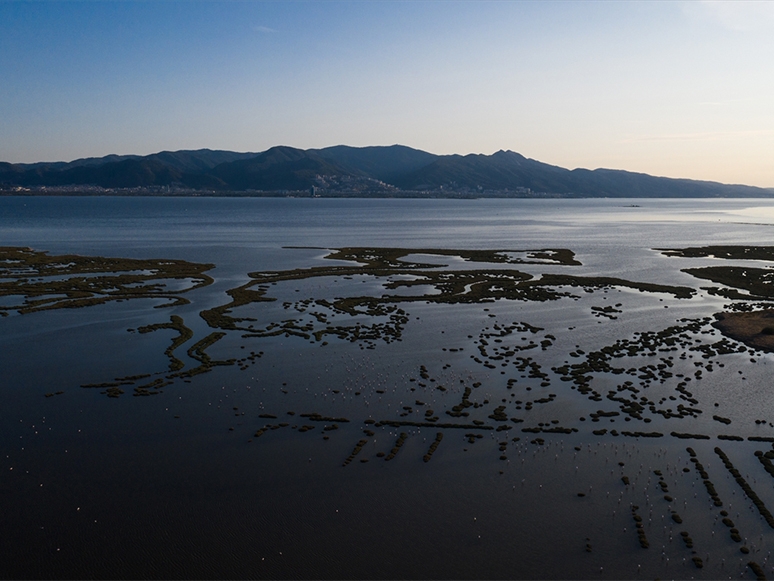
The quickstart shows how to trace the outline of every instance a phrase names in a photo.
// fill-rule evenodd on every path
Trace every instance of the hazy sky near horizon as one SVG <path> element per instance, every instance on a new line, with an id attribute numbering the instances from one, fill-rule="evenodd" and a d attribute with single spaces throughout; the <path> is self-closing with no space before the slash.
<path id="1" fill-rule="evenodd" d="M 774 187 L 774 2 L 588 2 L 428 1 L 200 2 L 194 1 L 88 2 L 0 0 L 0 160 L 14 162 L 70 160 L 80 157 L 204 148 L 259 152 L 278 144 L 306 148 L 343 144 L 356 146 L 402 144 L 440 154 L 490 153 L 504 148 L 562 167 L 614 168 L 660 175 Z"/>

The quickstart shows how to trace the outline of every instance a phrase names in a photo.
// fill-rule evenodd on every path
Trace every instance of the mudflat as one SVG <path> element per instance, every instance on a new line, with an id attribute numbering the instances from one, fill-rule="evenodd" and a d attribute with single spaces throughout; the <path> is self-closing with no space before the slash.
<path id="1" fill-rule="evenodd" d="M 716 321 L 713 325 L 726 336 L 758 349 L 769 352 L 774 352 L 774 307 L 761 310 L 749 312 L 725 312 L 716 314 Z"/>

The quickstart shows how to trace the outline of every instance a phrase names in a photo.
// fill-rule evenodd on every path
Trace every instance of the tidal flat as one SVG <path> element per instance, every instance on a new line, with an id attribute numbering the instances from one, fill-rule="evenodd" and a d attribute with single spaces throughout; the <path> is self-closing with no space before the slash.
<path id="1" fill-rule="evenodd" d="M 774 246 L 739 242 L 767 230 L 733 222 L 689 232 L 692 220 L 666 227 L 662 214 L 636 219 L 624 244 L 592 241 L 606 212 L 628 215 L 641 209 L 607 207 L 600 202 L 565 227 L 514 224 L 525 231 L 483 241 L 502 225 L 503 201 L 478 225 L 480 237 L 454 237 L 465 223 L 439 237 L 444 246 L 376 229 L 378 244 L 356 245 L 363 233 L 344 229 L 322 237 L 325 226 L 300 218 L 295 233 L 313 227 L 303 244 L 239 239 L 240 252 L 220 250 L 225 234 L 206 234 L 209 247 L 179 240 L 145 248 L 129 240 L 72 243 L 60 239 L 5 235 L 13 244 L 0 248 L 0 313 L 4 402 L 2 485 L 4 522 L 16 533 L 3 547 L 2 577 L 23 578 L 750 578 L 774 575 L 770 553 L 774 538 L 774 402 L 771 380 Z M 528 207 L 529 220 L 556 220 L 556 209 Z M 446 202 L 432 224 L 456 217 L 460 202 Z M 201 225 L 213 219 L 213 212 L 199 209 Z M 358 208 L 336 208 L 353 220 Z M 395 223 L 406 216 L 393 208 Z"/>

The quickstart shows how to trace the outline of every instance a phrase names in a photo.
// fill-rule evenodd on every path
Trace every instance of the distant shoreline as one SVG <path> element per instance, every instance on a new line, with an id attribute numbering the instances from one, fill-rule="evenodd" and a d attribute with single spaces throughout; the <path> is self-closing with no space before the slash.
<path id="1" fill-rule="evenodd" d="M 145 156 L 126 156 L 114 155 L 63 162 L 42 162 L 30 164 L 0 163 L 0 192 L 27 195 L 96 195 L 194 196 L 384 198 L 517 198 L 521 199 L 608 198 L 719 198 L 773 197 L 774 189 L 680 178 L 668 178 L 615 169 L 566 169 L 528 158 L 514 151 L 499 151 L 491 155 L 437 155 L 403 146 L 369 147 L 338 146 L 307 150 L 278 146 L 260 153 L 245 153 L 219 150 L 165 151 Z"/>
<path id="2" fill-rule="evenodd" d="M 161 198 L 286 198 L 309 199 L 452 199 L 469 200 L 492 199 L 550 199 L 554 200 L 565 199 L 695 199 L 699 200 L 716 199 L 774 199 L 774 192 L 756 195 L 700 195 L 666 196 L 622 195 L 618 196 L 600 195 L 537 193 L 533 192 L 529 194 L 519 192 L 501 191 L 479 193 L 444 191 L 402 191 L 383 193 L 365 194 L 361 192 L 321 192 L 313 196 L 307 191 L 204 191 L 200 190 L 158 191 L 151 189 L 72 189 L 53 190 L 47 187 L 45 190 L 29 189 L 0 190 L 0 197 L 146 197 Z"/>

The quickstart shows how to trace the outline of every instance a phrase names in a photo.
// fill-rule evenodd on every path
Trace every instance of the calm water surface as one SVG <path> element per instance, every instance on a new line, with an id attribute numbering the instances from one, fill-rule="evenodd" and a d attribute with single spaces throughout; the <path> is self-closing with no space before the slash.
<path id="1" fill-rule="evenodd" d="M 773 245 L 774 203 L 756 200 L 398 200 L 0 197 L 0 246 L 23 246 L 50 253 L 145 259 L 166 258 L 213 264 L 214 284 L 185 294 L 190 304 L 159 309 L 160 300 L 147 299 L 0 317 L 2 519 L 9 531 L 0 551 L 0 575 L 10 578 L 753 578 L 750 560 L 774 575 L 769 559 L 774 533 L 713 450 L 720 444 L 765 505 L 774 510 L 774 483 L 753 452 L 771 450 L 771 444 L 745 438 L 774 436 L 770 354 L 733 353 L 714 357 L 709 371 L 700 351 L 640 352 L 620 364 L 633 369 L 670 360 L 672 379 L 647 381 L 634 374 L 594 373 L 591 383 L 601 399 L 591 399 L 553 370 L 615 343 L 715 314 L 731 302 L 701 290 L 707 284 L 681 269 L 719 264 L 716 258 L 668 258 L 654 249 L 712 245 Z M 557 274 L 683 286 L 696 291 L 691 299 L 624 286 L 561 288 L 574 296 L 548 301 L 524 300 L 438 304 L 420 300 L 400 304 L 406 313 L 400 341 L 289 336 L 253 337 L 230 331 L 207 351 L 216 360 L 262 356 L 174 382 L 152 397 L 107 397 L 102 389 L 79 387 L 142 374 L 165 374 L 173 331 L 133 332 L 181 316 L 194 335 L 177 353 L 188 369 L 198 364 L 187 349 L 213 331 L 199 313 L 230 301 L 227 291 L 250 281 L 249 273 L 353 264 L 325 259 L 330 249 L 347 247 L 433 249 L 572 250 L 581 265 L 472 263 L 444 256 L 424 257 L 454 271 L 515 269 L 534 277 Z M 365 273 L 355 276 L 302 277 L 266 287 L 274 302 L 254 302 L 233 311 L 259 329 L 293 320 L 324 329 L 313 311 L 350 330 L 388 322 L 387 316 L 326 311 L 321 299 L 391 294 L 388 277 Z M 619 411 L 616 395 L 625 380 L 663 409 L 686 405 L 702 410 L 693 417 L 671 420 L 655 413 L 647 424 L 621 415 L 592 417 L 598 411 Z M 426 423 L 426 410 L 441 418 L 435 423 L 470 422 L 505 430 L 363 423 L 368 419 Z M 723 508 L 713 505 L 687 451 L 691 445 L 723 500 Z M 685 335 L 697 345 L 722 339 L 708 324 Z M 480 359 L 500 346 L 529 346 L 536 347 L 499 359 Z M 612 436 L 612 429 L 660 432 L 660 438 Z M 640 547 L 633 514 L 641 515 L 650 547 Z M 725 509 L 744 540 L 732 540 L 719 511 Z M 686 404 L 676 387 L 680 372 L 697 404 Z M 450 416 L 470 387 L 468 416 Z M 422 461 L 439 432 L 444 436 L 429 462 Z M 538 365 L 545 378 L 533 377 L 521 356 Z M 503 337 L 502 328 L 525 322 L 540 332 L 522 327 Z M 518 422 L 493 419 L 497 405 Z M 690 440 L 669 436 L 672 431 L 709 436 Z M 761 261 L 721 261 L 725 264 L 769 266 Z M 539 430 L 558 426 L 576 430 L 565 434 Z M 318 422 L 301 415 L 315 412 L 330 419 Z M 615 307 L 614 319 L 592 308 Z M 738 435 L 743 441 L 717 440 L 717 435 Z M 394 459 L 384 461 L 400 440 Z M 544 350 L 536 343 L 553 336 Z M 351 464 L 341 465 L 360 446 Z"/>

